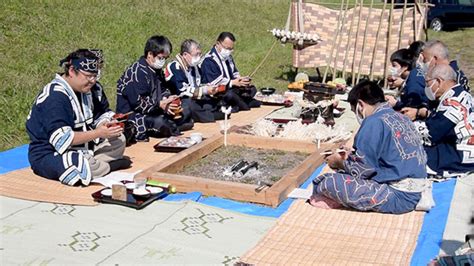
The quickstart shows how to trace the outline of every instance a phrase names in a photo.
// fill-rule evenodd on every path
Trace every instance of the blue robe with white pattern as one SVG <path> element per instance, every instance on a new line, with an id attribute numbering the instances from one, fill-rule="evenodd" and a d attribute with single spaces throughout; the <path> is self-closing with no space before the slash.
<path id="1" fill-rule="evenodd" d="M 169 96 L 170 92 L 163 87 L 163 80 L 162 73 L 150 67 L 146 61 L 145 57 L 142 56 L 139 60 L 127 68 L 121 77 L 117 82 L 117 105 L 116 109 L 117 113 L 127 113 L 133 111 L 134 113 L 129 116 L 129 121 L 134 124 L 137 131 L 135 137 L 138 140 L 147 140 L 149 135 L 155 137 L 168 137 L 172 135 L 181 135 L 179 126 L 183 126 L 183 130 L 192 128 L 193 124 L 188 117 L 176 120 L 162 110 L 159 105 L 162 99 Z"/>
<path id="2" fill-rule="evenodd" d="M 460 69 L 456 60 L 452 60 L 449 65 L 451 66 L 456 73 L 456 79 L 457 83 L 461 85 L 465 91 L 469 92 L 470 91 L 470 87 L 468 78 L 465 76 L 464 72 Z"/>
<path id="3" fill-rule="evenodd" d="M 405 192 L 393 188 L 388 184 L 407 178 L 426 178 L 426 155 L 422 145 L 422 141 L 413 124 L 408 118 L 396 112 L 386 103 L 381 103 L 372 114 L 365 119 L 355 137 L 353 147 L 355 151 L 344 163 L 345 169 L 338 173 L 329 173 L 321 175 L 314 180 L 314 194 L 320 194 L 335 200 L 347 207 L 365 211 L 374 211 L 388 213 L 402 213 L 414 210 L 422 194 L 418 192 Z"/>
<path id="4" fill-rule="evenodd" d="M 206 123 L 207 122 L 213 122 L 216 120 L 224 119 L 224 115 L 220 109 L 221 106 L 219 102 L 221 101 L 220 97 L 211 96 L 207 94 L 207 90 L 212 88 L 210 86 L 206 86 L 201 83 L 201 75 L 197 66 L 193 67 L 187 67 L 184 63 L 184 59 L 179 55 L 177 55 L 175 60 L 169 63 L 165 71 L 165 77 L 172 94 L 179 95 L 183 95 L 182 100 L 183 104 L 188 106 L 194 121 Z"/>
<path id="5" fill-rule="evenodd" d="M 84 132 L 93 128 L 98 124 L 99 120 L 94 118 L 93 103 L 93 93 L 76 93 L 60 75 L 56 75 L 55 79 L 44 87 L 42 91 L 36 98 L 26 122 L 26 129 L 31 141 L 29 147 L 28 157 L 33 171 L 39 175 L 51 179 L 58 180 L 65 184 L 74 185 L 80 182 L 84 185 L 88 185 L 92 178 L 90 167 L 85 155 L 93 155 L 93 143 L 86 143 L 79 145 L 72 146 L 75 132 Z M 96 114 L 98 118 L 105 119 L 110 115 L 97 112 Z"/>
<path id="6" fill-rule="evenodd" d="M 474 105 L 472 97 L 463 86 L 458 84 L 443 94 L 439 100 L 439 104 L 436 109 L 432 110 L 426 121 L 417 121 L 416 125 L 423 138 L 428 158 L 428 165 L 437 175 L 446 177 L 474 170 Z"/>
<path id="7" fill-rule="evenodd" d="M 402 90 L 399 100 L 393 108 L 398 111 L 405 107 L 411 107 L 415 108 L 426 107 L 428 106 L 429 101 L 424 92 L 425 86 L 425 81 L 423 71 L 418 67 L 411 70 L 409 75 Z"/>
<path id="8" fill-rule="evenodd" d="M 224 59 L 218 54 L 215 45 L 205 56 L 201 65 L 202 79 L 202 84 L 208 84 L 212 86 L 224 85 L 228 88 L 223 98 L 227 105 L 231 105 L 233 113 L 242 110 L 249 110 L 254 107 L 259 107 L 261 103 L 252 98 L 256 95 L 256 88 L 253 86 L 246 88 L 239 88 L 232 86 L 231 88 L 231 80 L 241 77 L 240 74 L 231 55 L 228 59 Z"/>

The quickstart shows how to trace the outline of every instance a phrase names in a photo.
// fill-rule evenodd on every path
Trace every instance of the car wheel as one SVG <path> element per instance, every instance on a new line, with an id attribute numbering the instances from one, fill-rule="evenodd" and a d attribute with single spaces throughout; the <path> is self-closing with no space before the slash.
<path id="1" fill-rule="evenodd" d="M 443 25 L 442 21 L 438 18 L 434 18 L 431 22 L 430 27 L 433 31 L 438 32 L 442 30 L 443 29 Z"/>

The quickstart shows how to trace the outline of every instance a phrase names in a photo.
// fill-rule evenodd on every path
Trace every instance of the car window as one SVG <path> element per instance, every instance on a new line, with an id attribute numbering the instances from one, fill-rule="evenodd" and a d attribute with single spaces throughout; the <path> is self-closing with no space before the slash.
<path id="1" fill-rule="evenodd" d="M 472 0 L 459 0 L 459 4 L 462 5 L 470 6 L 474 6 L 474 4 Z"/>

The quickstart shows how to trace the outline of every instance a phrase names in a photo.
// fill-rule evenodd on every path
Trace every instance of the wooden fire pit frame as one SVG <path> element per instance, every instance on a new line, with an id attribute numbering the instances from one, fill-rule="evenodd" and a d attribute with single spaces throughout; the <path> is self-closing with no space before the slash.
<path id="1" fill-rule="evenodd" d="M 319 150 L 314 143 L 302 141 L 298 141 L 275 138 L 270 138 L 239 134 L 228 134 L 228 145 L 237 145 L 254 148 L 269 149 L 276 149 L 290 152 L 294 152 L 298 151 L 310 154 L 302 163 L 291 170 L 272 186 L 256 192 L 257 185 L 239 183 L 228 181 L 222 181 L 199 177 L 181 175 L 175 174 L 187 165 L 206 156 L 218 148 L 224 145 L 224 136 L 217 134 L 205 140 L 201 143 L 186 150 L 180 152 L 164 161 L 157 164 L 143 171 L 139 176 L 145 176 L 151 179 L 169 183 L 176 187 L 178 192 L 184 192 L 199 191 L 205 195 L 210 196 L 217 196 L 234 200 L 258 203 L 276 207 L 283 201 L 294 188 L 298 187 L 321 165 L 324 160 L 321 152 L 331 148 L 335 148 L 336 144 L 323 144 Z"/>

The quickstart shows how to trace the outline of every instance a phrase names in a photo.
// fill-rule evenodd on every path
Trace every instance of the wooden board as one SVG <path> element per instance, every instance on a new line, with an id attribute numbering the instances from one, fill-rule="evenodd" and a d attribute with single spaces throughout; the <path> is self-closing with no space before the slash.
<path id="1" fill-rule="evenodd" d="M 269 138 L 238 134 L 229 134 L 228 139 L 228 144 L 233 145 L 237 145 L 254 148 L 269 149 L 277 149 L 285 151 L 294 152 L 298 151 L 310 154 L 302 163 L 291 170 L 273 185 L 258 192 L 256 191 L 257 185 L 245 184 L 227 181 L 214 180 L 206 178 L 181 175 L 175 174 L 187 165 L 204 157 L 223 145 L 224 141 L 224 136 L 217 134 L 198 145 L 187 150 L 178 153 L 167 160 L 159 163 L 143 171 L 138 175 L 148 177 L 151 179 L 169 183 L 175 186 L 178 192 L 184 192 L 199 191 L 208 196 L 217 196 L 237 200 L 264 204 L 274 207 L 278 206 L 294 188 L 299 187 L 323 161 L 323 156 L 319 153 L 327 149 L 333 149 L 339 144 L 324 144 L 319 150 L 315 144 L 310 142 L 298 141 L 275 138 Z"/>

